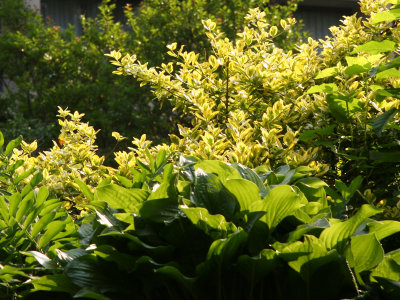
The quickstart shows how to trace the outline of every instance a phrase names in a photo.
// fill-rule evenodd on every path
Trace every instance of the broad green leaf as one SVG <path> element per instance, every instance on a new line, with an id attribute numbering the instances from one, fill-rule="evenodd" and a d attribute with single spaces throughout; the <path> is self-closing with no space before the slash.
<path id="1" fill-rule="evenodd" d="M 148 198 L 149 194 L 148 192 L 140 189 L 127 189 L 117 185 L 113 184 L 109 184 L 96 189 L 94 195 L 94 199 L 102 201 L 107 202 L 110 207 L 116 209 L 123 209 L 127 212 L 131 212 L 138 213 L 138 207 Z"/>
<path id="2" fill-rule="evenodd" d="M 253 170 L 238 163 L 233 163 L 231 166 L 235 168 L 239 172 L 243 179 L 249 180 L 250 181 L 256 184 L 259 189 L 260 196 L 263 197 L 268 193 L 268 191 L 259 175 Z"/>
<path id="3" fill-rule="evenodd" d="M 34 287 L 33 291 L 43 291 L 64 292 L 72 294 L 78 291 L 78 288 L 72 283 L 70 279 L 63 274 L 57 274 L 55 275 L 46 275 L 39 277 L 34 278 L 31 282 Z"/>
<path id="4" fill-rule="evenodd" d="M 19 136 L 19 137 L 13 140 L 12 140 L 8 143 L 4 152 L 4 155 L 9 155 L 13 150 L 13 149 L 17 147 L 21 144 L 22 140 L 22 136 Z"/>
<path id="5" fill-rule="evenodd" d="M 372 54 L 377 54 L 377 53 L 393 51 L 396 47 L 396 43 L 392 41 L 388 40 L 385 40 L 381 41 L 370 41 L 366 43 L 355 48 L 352 52 L 352 54 L 362 52 L 366 52 Z"/>
<path id="6" fill-rule="evenodd" d="M 196 206 L 205 207 L 212 214 L 219 214 L 223 215 L 226 219 L 230 219 L 233 217 L 236 207 L 236 199 L 232 195 L 225 187 L 221 181 L 219 176 L 212 174 L 208 174 L 199 168 L 195 171 L 197 182 L 194 188 L 194 192 L 192 200 Z"/>
<path id="7" fill-rule="evenodd" d="M 394 68 L 390 68 L 390 69 L 385 70 L 376 74 L 376 78 L 378 79 L 395 78 L 400 78 L 400 71 L 398 69 Z"/>
<path id="8" fill-rule="evenodd" d="M 339 222 L 335 223 L 330 227 L 325 229 L 320 235 L 320 239 L 324 241 L 327 249 L 332 249 L 336 248 L 341 254 L 344 249 L 345 245 L 347 241 L 352 235 L 359 225 L 361 225 L 366 219 L 383 211 L 374 207 L 370 205 L 365 204 L 361 206 L 361 207 L 354 216 L 347 220 L 343 222 Z"/>
<path id="9" fill-rule="evenodd" d="M 17 192 L 8 198 L 9 200 L 9 215 L 15 217 L 17 212 L 18 208 L 19 205 L 22 200 L 21 194 Z"/>
<path id="10" fill-rule="evenodd" d="M 373 121 L 372 126 L 378 136 L 381 136 L 382 132 L 384 128 L 394 117 L 397 113 L 398 111 L 399 110 L 393 107 L 385 112 L 377 116 L 375 120 Z"/>
<path id="11" fill-rule="evenodd" d="M 95 200 L 94 199 L 94 194 L 84 182 L 78 178 L 74 178 L 74 180 L 78 185 L 82 193 L 85 197 L 91 201 Z"/>
<path id="12" fill-rule="evenodd" d="M 305 130 L 300 134 L 299 139 L 299 140 L 307 142 L 308 141 L 315 139 L 320 139 L 325 136 L 333 134 L 336 126 L 335 124 L 327 127 Z"/>
<path id="13" fill-rule="evenodd" d="M 345 71 L 345 73 L 351 76 L 369 71 L 372 67 L 371 63 L 367 58 L 363 57 L 354 57 L 346 56 L 345 58 L 347 62 L 348 66 Z"/>
<path id="14" fill-rule="evenodd" d="M 336 67 L 330 67 L 332 68 L 327 68 L 318 73 L 318 74 L 315 78 L 315 79 L 319 79 L 324 78 L 335 76 L 338 74 L 338 68 Z"/>
<path id="15" fill-rule="evenodd" d="M 180 206 L 180 208 L 194 225 L 203 231 L 208 235 L 215 239 L 225 238 L 228 234 L 235 232 L 237 229 L 235 225 L 231 222 L 227 222 L 223 215 L 218 214 L 216 215 L 212 215 L 204 208 L 199 207 L 193 208 L 186 207 Z"/>
<path id="16" fill-rule="evenodd" d="M 242 178 L 240 174 L 237 170 L 225 163 L 220 161 L 214 160 L 202 160 L 194 165 L 195 170 L 196 170 L 200 169 L 207 173 L 217 175 L 222 182 L 224 182 L 229 179 L 240 179 Z"/>
<path id="17" fill-rule="evenodd" d="M 390 22 L 400 18 L 400 8 L 393 8 L 395 9 L 388 10 L 381 12 L 377 13 L 374 17 L 371 22 L 372 24 L 376 24 L 382 22 Z"/>
<path id="18" fill-rule="evenodd" d="M 42 203 L 44 203 L 49 195 L 49 191 L 46 186 L 41 186 L 43 187 L 40 187 L 36 198 L 35 205 L 35 206 L 39 207 Z"/>
<path id="19" fill-rule="evenodd" d="M 392 88 L 388 89 L 380 89 L 377 91 L 377 95 L 384 97 L 389 97 L 400 98 L 400 88 Z"/>
<path id="20" fill-rule="evenodd" d="M 16 213 L 15 219 L 18 223 L 19 222 L 21 221 L 23 217 L 27 217 L 30 212 L 30 210 L 33 205 L 33 195 L 29 197 L 26 197 L 22 200 L 18 206 L 18 209 Z"/>
<path id="21" fill-rule="evenodd" d="M 324 92 L 325 93 L 330 93 L 337 92 L 338 90 L 338 88 L 336 84 L 332 83 L 328 83 L 328 84 L 315 85 L 308 89 L 306 93 L 309 94 Z"/>
<path id="22" fill-rule="evenodd" d="M 33 176 L 30 182 L 30 186 L 33 188 L 37 186 L 43 179 L 43 174 L 40 172 L 39 172 Z"/>
<path id="23" fill-rule="evenodd" d="M 370 233 L 375 233 L 376 236 L 379 241 L 389 236 L 398 232 L 400 232 L 400 222 L 396 221 L 388 220 L 383 220 L 381 221 L 373 221 L 367 224 Z"/>
<path id="24" fill-rule="evenodd" d="M 352 95 L 342 96 L 338 94 L 329 94 L 327 97 L 328 106 L 333 117 L 335 117 L 338 121 L 343 122 L 349 122 L 349 118 L 353 116 L 355 113 L 364 111 L 363 110 L 362 104 L 357 98 L 353 98 Z"/>
<path id="25" fill-rule="evenodd" d="M 217 240 L 212 243 L 209 249 L 207 256 L 207 260 L 215 261 L 220 264 L 224 264 L 229 263 L 238 255 L 238 252 L 242 245 L 246 242 L 248 234 L 244 230 L 240 230 L 234 233 L 233 233 L 226 238 Z"/>
<path id="26" fill-rule="evenodd" d="M 322 218 L 316 219 L 315 221 L 310 224 L 306 224 L 300 225 L 293 231 L 290 232 L 288 237 L 287 240 L 288 242 L 292 242 L 300 240 L 305 234 L 310 233 L 317 235 L 319 235 L 319 234 L 322 230 L 331 226 L 327 219 L 324 217 Z"/>
<path id="27" fill-rule="evenodd" d="M 241 210 L 249 210 L 251 204 L 257 201 L 261 200 L 259 192 L 259 189 L 256 184 L 247 180 L 241 179 L 232 179 L 227 181 L 224 185 L 227 190 L 233 195 L 234 195 L 238 202 Z"/>
<path id="28" fill-rule="evenodd" d="M 281 185 L 272 189 L 265 198 L 259 201 L 252 203 L 249 210 L 253 212 L 258 211 L 265 211 L 266 213 L 260 220 L 266 223 L 272 232 L 278 224 L 286 217 L 291 215 L 297 210 L 308 203 L 302 192 L 296 187 L 292 187 L 288 185 Z"/>
<path id="29" fill-rule="evenodd" d="M 384 258 L 382 262 L 372 271 L 371 276 L 373 282 L 374 280 L 375 282 L 374 277 L 379 277 L 389 279 L 395 281 L 399 281 L 400 283 L 400 249 L 397 249 L 397 250 L 387 253 Z"/>
<path id="30" fill-rule="evenodd" d="M 352 260 L 353 266 L 356 272 L 359 273 L 363 271 L 370 270 L 376 266 L 383 260 L 384 256 L 384 251 L 374 232 L 369 234 L 353 236 L 351 238 L 351 244 Z"/>
<path id="31" fill-rule="evenodd" d="M 55 236 L 63 230 L 64 230 L 65 226 L 66 226 L 65 221 L 53 221 L 47 225 L 45 233 L 42 235 L 39 241 L 38 245 L 40 249 L 47 245 Z"/>
<path id="32" fill-rule="evenodd" d="M 40 265 L 41 265 L 47 269 L 57 269 L 57 263 L 53 261 L 49 257 L 42 253 L 37 251 L 27 251 L 29 252 L 24 252 L 24 254 L 31 255 L 38 261 Z"/>
<path id="33" fill-rule="evenodd" d="M 120 175 L 116 175 L 117 178 L 122 185 L 126 188 L 132 188 L 133 186 L 133 184 L 132 180 L 129 179 L 125 177 Z"/>

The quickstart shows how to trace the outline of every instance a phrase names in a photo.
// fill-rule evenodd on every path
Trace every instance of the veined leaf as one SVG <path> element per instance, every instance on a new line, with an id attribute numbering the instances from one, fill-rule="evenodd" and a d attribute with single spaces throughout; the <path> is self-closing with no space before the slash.
<path id="1" fill-rule="evenodd" d="M 400 232 L 400 222 L 396 221 L 388 220 L 384 220 L 382 221 L 373 221 L 367 224 L 370 233 L 375 233 L 376 236 L 379 241 L 389 236 L 398 232 Z"/>
<path id="2" fill-rule="evenodd" d="M 375 234 L 376 233 L 369 233 L 371 234 L 359 235 L 351 237 L 351 247 L 352 257 L 351 261 L 356 272 L 360 273 L 360 272 L 373 269 L 376 266 L 383 260 L 384 256 L 384 251 L 382 247 Z"/>
<path id="3" fill-rule="evenodd" d="M 59 233 L 63 230 L 64 230 L 65 226 L 66 226 L 65 221 L 53 221 L 47 225 L 45 233 L 42 235 L 40 239 L 38 244 L 39 248 L 43 248 L 45 246 Z"/>
<path id="4" fill-rule="evenodd" d="M 332 83 L 328 83 L 328 84 L 315 85 L 308 89 L 306 93 L 309 94 L 324 92 L 325 93 L 330 93 L 337 92 L 338 90 L 338 88 L 336 84 Z"/>
<path id="5" fill-rule="evenodd" d="M 250 212 L 261 211 L 265 211 L 266 213 L 260 220 L 266 223 L 272 232 L 278 224 L 286 217 L 293 214 L 296 210 L 307 204 L 307 200 L 301 191 L 296 187 L 292 187 L 288 185 L 281 185 L 272 189 L 265 198 L 259 201 L 253 203 L 250 207 Z"/>
<path id="6" fill-rule="evenodd" d="M 258 187 L 254 183 L 247 180 L 241 179 L 232 179 L 227 181 L 224 185 L 229 192 L 234 195 L 238 202 L 241 210 L 249 210 L 251 204 L 257 201 L 261 200 Z"/>
<path id="7" fill-rule="evenodd" d="M 372 54 L 377 54 L 377 53 L 393 51 L 396 47 L 396 43 L 392 41 L 388 40 L 385 40 L 381 41 L 370 41 L 366 43 L 355 48 L 352 52 L 352 54 L 362 52 L 366 52 Z"/>
<path id="8" fill-rule="evenodd" d="M 399 110 L 394 107 L 381 114 L 373 121 L 372 126 L 378 136 L 381 136 L 382 132 L 384 128 L 394 117 L 397 113 L 398 111 Z"/>
<path id="9" fill-rule="evenodd" d="M 240 173 L 237 170 L 223 162 L 214 160 L 203 160 L 193 165 L 196 170 L 200 169 L 206 172 L 206 173 L 213 174 L 217 175 L 222 182 L 224 182 L 229 179 L 241 179 Z"/>
<path id="10" fill-rule="evenodd" d="M 357 213 L 348 220 L 341 222 L 334 223 L 331 227 L 327 228 L 321 233 L 320 238 L 324 241 L 327 248 L 332 249 L 337 248 L 340 254 L 342 252 L 347 241 L 352 235 L 359 225 L 361 225 L 366 219 L 383 211 L 374 207 L 366 204 L 361 207 Z"/>
<path id="11" fill-rule="evenodd" d="M 225 238 L 229 234 L 235 232 L 237 229 L 235 225 L 231 222 L 227 222 L 224 216 L 219 214 L 215 215 L 211 215 L 205 208 L 198 207 L 192 208 L 180 206 L 180 208 L 194 225 L 209 235 L 214 239 Z"/>
<path id="12" fill-rule="evenodd" d="M 102 201 L 107 202 L 110 207 L 116 209 L 123 209 L 128 212 L 138 212 L 138 206 L 144 202 L 148 198 L 149 194 L 148 192 L 140 189 L 127 189 L 114 184 L 109 184 L 98 188 L 97 188 L 94 194 L 94 199 Z"/>

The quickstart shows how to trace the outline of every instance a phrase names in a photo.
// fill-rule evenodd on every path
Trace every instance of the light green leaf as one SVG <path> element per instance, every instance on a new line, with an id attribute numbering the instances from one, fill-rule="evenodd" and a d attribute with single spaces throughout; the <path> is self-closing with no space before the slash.
<path id="1" fill-rule="evenodd" d="M 349 219 L 343 222 L 339 222 L 335 223 L 330 227 L 325 229 L 320 235 L 320 239 L 324 241 L 327 248 L 330 249 L 337 248 L 340 254 L 344 249 L 345 245 L 347 241 L 352 235 L 359 225 L 361 225 L 366 219 L 383 211 L 374 207 L 366 204 L 361 206 L 357 213 Z"/>
<path id="2" fill-rule="evenodd" d="M 180 206 L 180 208 L 194 225 L 203 231 L 208 235 L 215 239 L 225 238 L 228 234 L 235 232 L 237 229 L 235 225 L 231 222 L 227 222 L 224 216 L 219 214 L 215 215 L 210 214 L 207 209 L 199 207 L 193 208 L 186 207 Z"/>
<path id="3" fill-rule="evenodd" d="M 397 249 L 397 250 L 387 253 L 384 258 L 382 262 L 372 271 L 371 275 L 372 281 L 377 281 L 373 278 L 375 277 L 379 277 L 384 278 L 395 281 L 400 281 L 400 249 Z"/>
<path id="4" fill-rule="evenodd" d="M 355 48 L 352 52 L 352 54 L 362 52 L 366 52 L 372 54 L 377 54 L 377 53 L 393 51 L 396 47 L 396 43 L 392 41 L 388 40 L 385 40 L 381 41 L 370 41 L 366 43 Z"/>
<path id="5" fill-rule="evenodd" d="M 373 221 L 367 224 L 370 233 L 375 233 L 377 238 L 379 241 L 389 236 L 398 232 L 400 232 L 400 222 L 396 221 L 388 220 L 384 220 L 382 221 Z"/>
<path id="6" fill-rule="evenodd" d="M 66 226 L 65 221 L 53 221 L 47 225 L 45 233 L 41 237 L 39 241 L 38 245 L 40 249 L 47 245 L 55 236 L 63 230 L 64 230 L 65 226 Z"/>
<path id="7" fill-rule="evenodd" d="M 351 76 L 369 71 L 372 67 L 371 63 L 367 58 L 363 57 L 354 57 L 346 56 L 346 59 L 348 66 L 345 71 L 346 74 Z"/>
<path id="8" fill-rule="evenodd" d="M 382 132 L 384 128 L 394 117 L 397 113 L 398 111 L 399 110 L 393 107 L 385 112 L 377 116 L 375 120 L 373 121 L 372 126 L 378 136 L 381 136 Z"/>
<path id="9" fill-rule="evenodd" d="M 384 251 L 382 247 L 375 234 L 376 233 L 369 233 L 371 234 L 359 235 L 351 237 L 351 244 L 352 260 L 353 266 L 356 272 L 359 273 L 363 271 L 370 270 L 376 266 L 383 260 L 384 256 Z"/>
<path id="10" fill-rule="evenodd" d="M 82 193 L 85 197 L 91 201 L 95 200 L 94 199 L 94 194 L 85 183 L 81 180 L 77 178 L 74 178 L 74 180 L 78 185 Z"/>
<path id="11" fill-rule="evenodd" d="M 1 131 L 0 132 L 0 149 L 4 144 L 4 137 Z M 1 150 L 0 153 L 2 152 Z"/>
<path id="12" fill-rule="evenodd" d="M 349 122 L 349 118 L 353 116 L 355 113 L 363 111 L 362 103 L 356 98 L 351 95 L 344 96 L 337 94 L 329 94 L 327 97 L 328 106 L 333 117 L 335 117 L 338 121 L 343 122 Z"/>
<path id="13" fill-rule="evenodd" d="M 315 85 L 308 89 L 306 93 L 309 94 L 324 92 L 325 93 L 332 93 L 338 91 L 338 88 L 336 84 L 332 83 L 328 83 L 328 84 Z"/>
<path id="14" fill-rule="evenodd" d="M 241 210 L 249 210 L 251 204 L 257 201 L 261 200 L 259 192 L 259 189 L 256 184 L 247 180 L 241 179 L 232 179 L 227 181 L 224 185 L 227 190 L 234 195 L 238 202 Z"/>
<path id="15" fill-rule="evenodd" d="M 138 206 L 144 202 L 148 198 L 149 194 L 148 192 L 140 189 L 127 189 L 117 185 L 113 184 L 108 184 L 96 189 L 94 195 L 94 199 L 102 201 L 107 202 L 110 207 L 116 209 L 123 209 L 127 212 L 131 212 L 138 213 Z"/>
<path id="16" fill-rule="evenodd" d="M 22 136 L 19 136 L 19 137 L 13 140 L 8 143 L 4 152 L 4 155 L 9 155 L 13 150 L 13 149 L 17 147 L 21 144 L 22 140 Z"/>
<path id="17" fill-rule="evenodd" d="M 286 217 L 291 215 L 297 210 L 306 204 L 307 204 L 307 200 L 301 191 L 296 187 L 292 187 L 288 185 L 281 185 L 272 189 L 264 199 L 255 202 L 251 204 L 250 209 L 251 212 L 260 211 L 265 211 L 266 213 L 260 220 L 266 223 L 272 232 L 278 224 Z"/>
<path id="18" fill-rule="evenodd" d="M 15 217 L 19 205 L 22 200 L 21 194 L 17 192 L 15 193 L 9 197 L 9 215 Z"/>
<path id="19" fill-rule="evenodd" d="M 376 24 L 382 22 L 390 22 L 400 18 L 400 8 L 395 8 L 393 9 L 377 13 L 374 17 L 371 22 L 372 24 Z"/>
<path id="20" fill-rule="evenodd" d="M 242 178 L 239 172 L 235 169 L 227 164 L 220 161 L 214 160 L 202 160 L 194 165 L 195 170 L 201 169 L 207 173 L 217 175 L 222 182 L 224 182 L 229 179 L 240 179 Z"/>
<path id="21" fill-rule="evenodd" d="M 318 74 L 315 78 L 315 79 L 328 78 L 326 77 L 336 76 L 338 73 L 338 68 L 336 67 L 330 67 L 332 68 L 327 68 L 318 73 Z"/>
<path id="22" fill-rule="evenodd" d="M 36 198 L 35 205 L 37 207 L 38 207 L 43 203 L 44 203 L 49 195 L 49 191 L 46 186 L 41 186 L 43 187 L 40 187 Z"/>
<path id="23" fill-rule="evenodd" d="M 378 79 L 395 78 L 400 78 L 400 71 L 398 69 L 394 68 L 390 68 L 390 69 L 385 70 L 376 74 L 376 78 Z"/>

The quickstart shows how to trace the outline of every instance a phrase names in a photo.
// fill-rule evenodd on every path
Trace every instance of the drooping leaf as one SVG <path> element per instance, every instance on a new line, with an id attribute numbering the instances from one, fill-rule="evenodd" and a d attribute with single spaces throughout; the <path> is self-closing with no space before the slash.
<path id="1" fill-rule="evenodd" d="M 180 206 L 180 208 L 194 225 L 203 231 L 208 235 L 215 239 L 225 238 L 228 234 L 235 232 L 237 229 L 235 225 L 231 222 L 227 222 L 223 215 L 218 214 L 216 215 L 212 215 L 204 208 L 198 207 L 192 208 Z"/>
<path id="2" fill-rule="evenodd" d="M 375 120 L 373 121 L 372 126 L 378 136 L 381 136 L 382 132 L 385 127 L 394 117 L 397 113 L 398 111 L 399 110 L 393 107 L 385 112 L 377 116 Z"/>
<path id="3" fill-rule="evenodd" d="M 85 197 L 91 201 L 95 200 L 94 199 L 94 194 L 84 182 L 78 178 L 74 178 L 74 180 L 78 185 L 82 193 Z"/>
<path id="4" fill-rule="evenodd" d="M 371 274 L 371 278 L 373 279 L 376 277 L 386 278 L 387 279 L 400 282 L 400 249 L 397 249 L 397 250 L 387 253 L 384 258 L 382 262 L 373 270 Z"/>
<path id="5" fill-rule="evenodd" d="M 360 273 L 360 272 L 373 269 L 376 266 L 383 260 L 384 256 L 384 251 L 375 234 L 371 233 L 369 234 L 353 236 L 351 238 L 351 244 L 352 260 L 353 266 L 356 272 Z"/>
<path id="6" fill-rule="evenodd" d="M 337 222 L 331 225 L 331 227 L 324 229 L 319 238 L 324 241 L 327 249 L 337 249 L 340 254 L 343 250 L 345 245 L 348 240 L 352 235 L 359 225 L 360 225 L 368 218 L 372 216 L 382 212 L 382 210 L 374 207 L 370 205 L 365 204 L 358 210 L 356 214 L 349 219 L 343 222 Z"/>
<path id="7" fill-rule="evenodd" d="M 352 52 L 352 54 L 362 52 L 366 52 L 372 54 L 377 54 L 377 53 L 393 51 L 396 47 L 396 43 L 392 41 L 388 40 L 385 40 L 381 41 L 370 41 L 366 43 L 355 48 Z"/>
<path id="8" fill-rule="evenodd" d="M 260 220 L 266 223 L 272 232 L 278 224 L 286 217 L 293 214 L 295 211 L 306 204 L 307 204 L 307 200 L 302 193 L 297 187 L 292 187 L 288 185 L 281 185 L 272 189 L 265 198 L 259 201 L 252 203 L 250 207 L 250 211 L 265 211 L 266 213 Z"/>

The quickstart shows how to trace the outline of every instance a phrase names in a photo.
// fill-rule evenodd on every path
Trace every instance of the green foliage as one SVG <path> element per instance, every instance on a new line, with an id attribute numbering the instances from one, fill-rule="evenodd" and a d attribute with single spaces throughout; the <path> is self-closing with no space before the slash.
<path id="1" fill-rule="evenodd" d="M 398 290 L 396 286 L 400 273 L 395 251 L 386 253 L 379 241 L 400 231 L 399 221 L 387 221 L 383 224 L 370 218 L 383 211 L 366 204 L 352 217 L 344 221 L 334 217 L 326 200 L 326 184 L 321 180 L 310 176 L 310 169 L 282 167 L 274 171 L 264 172 L 249 169 L 241 165 L 230 165 L 211 160 L 195 161 L 190 158 L 181 157 L 164 166 L 152 180 L 143 181 L 141 186 L 126 188 L 113 184 L 101 184 L 96 190 L 90 206 L 98 217 L 89 214 L 80 226 L 80 254 L 73 255 L 73 249 L 63 255 L 69 258 L 61 263 L 56 257 L 46 262 L 51 266 L 58 262 L 56 274 L 37 277 L 32 282 L 32 296 L 41 291 L 46 291 L 46 295 L 61 291 L 75 297 L 90 297 L 96 299 L 122 299 L 134 294 L 139 298 L 163 299 L 263 299 L 267 296 L 276 299 L 332 299 L 362 297 L 389 297 Z M 239 174 L 252 174 L 252 181 Z M 181 188 L 183 182 L 187 183 L 186 190 Z"/>

